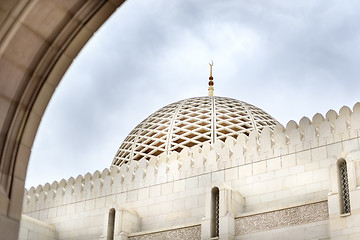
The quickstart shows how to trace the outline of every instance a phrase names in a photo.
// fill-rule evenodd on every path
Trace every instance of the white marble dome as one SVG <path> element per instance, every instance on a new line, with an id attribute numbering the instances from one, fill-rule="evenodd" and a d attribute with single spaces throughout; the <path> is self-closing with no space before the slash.
<path id="1" fill-rule="evenodd" d="M 185 147 L 191 147 L 196 145 L 200 145 L 205 142 L 214 143 L 217 139 L 224 140 L 229 136 L 236 138 L 239 134 L 244 134 L 248 135 L 253 129 L 260 133 L 264 127 L 268 126 L 272 128 L 278 123 L 275 119 L 261 109 L 247 103 L 231 98 L 212 96 L 185 99 L 168 105 L 164 107 L 152 114 L 135 127 L 125 139 L 118 150 L 115 156 L 112 164 L 119 166 L 132 160 L 138 161 L 143 158 L 149 159 L 153 156 L 157 156 L 164 152 L 168 153 L 173 150 L 179 152 Z"/>

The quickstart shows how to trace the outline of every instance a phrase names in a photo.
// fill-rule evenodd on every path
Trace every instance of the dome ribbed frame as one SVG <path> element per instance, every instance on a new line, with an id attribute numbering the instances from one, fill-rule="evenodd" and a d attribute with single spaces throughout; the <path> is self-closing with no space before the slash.
<path id="1" fill-rule="evenodd" d="M 157 156 L 164 152 L 168 153 L 173 150 L 179 152 L 185 147 L 190 147 L 201 144 L 205 142 L 214 143 L 217 139 L 224 140 L 229 136 L 236 138 L 239 134 L 243 134 L 248 135 L 254 129 L 260 133 L 264 127 L 268 126 L 272 128 L 278 123 L 275 119 L 261 109 L 249 104 L 235 99 L 222 97 L 197 97 L 183 100 L 167 105 L 149 116 L 132 130 L 121 145 L 116 154 L 112 164 L 119 166 L 132 160 L 138 161 L 143 158 L 149 159 L 153 156 Z"/>

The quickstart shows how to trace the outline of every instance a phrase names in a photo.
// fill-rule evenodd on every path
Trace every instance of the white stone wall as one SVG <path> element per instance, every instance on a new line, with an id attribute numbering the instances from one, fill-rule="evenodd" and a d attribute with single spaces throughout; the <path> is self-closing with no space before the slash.
<path id="1" fill-rule="evenodd" d="M 37 220 L 22 214 L 21 221 L 19 237 L 19 240 L 35 240 L 33 239 L 40 240 L 56 240 L 58 239 L 58 235 L 56 231 L 54 226 Z"/>
<path id="2" fill-rule="evenodd" d="M 322 237 L 358 236 L 360 230 L 357 224 L 360 215 L 359 196 L 360 171 L 359 167 L 360 157 L 360 105 L 358 102 L 352 111 L 344 106 L 338 114 L 332 110 L 327 113 L 325 118 L 317 113 L 311 121 L 305 117 L 298 123 L 291 121 L 284 127 L 279 125 L 273 130 L 265 128 L 260 136 L 254 131 L 249 136 L 241 135 L 236 139 L 229 137 L 224 143 L 219 141 L 212 146 L 205 144 L 201 147 L 196 146 L 178 153 L 174 152 L 167 156 L 163 154 L 148 161 L 144 159 L 120 167 L 114 167 L 83 176 L 32 188 L 26 191 L 23 210 L 26 215 L 47 223 L 53 224 L 59 233 L 59 239 L 101 239 L 106 237 L 108 211 L 112 208 L 116 208 L 115 235 L 124 240 L 130 234 L 143 231 L 153 231 L 164 228 L 170 229 L 193 224 L 201 224 L 202 239 L 206 239 L 209 233 L 210 190 L 216 185 L 220 190 L 220 213 L 221 239 L 231 239 L 235 237 L 235 219 L 245 214 L 254 214 L 315 203 L 329 200 L 330 219 L 322 222 Z M 351 204 L 351 215 L 340 217 L 338 209 L 339 204 L 337 179 L 333 167 L 341 157 L 348 161 Z M 269 239 L 276 235 L 280 230 L 269 230 Z M 292 227 L 282 230 L 290 232 Z"/>

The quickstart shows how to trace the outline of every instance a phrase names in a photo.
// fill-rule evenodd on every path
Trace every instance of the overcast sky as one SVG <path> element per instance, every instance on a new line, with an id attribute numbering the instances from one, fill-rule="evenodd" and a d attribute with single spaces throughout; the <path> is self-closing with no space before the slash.
<path id="1" fill-rule="evenodd" d="M 47 108 L 35 140 L 29 165 L 26 187 L 68 178 L 109 167 L 118 148 L 129 132 L 141 121 L 158 109 L 170 103 L 186 98 L 206 95 L 210 60 L 214 61 L 213 71 L 215 86 L 215 95 L 235 98 L 260 107 L 284 125 L 290 120 L 299 121 L 304 115 L 310 118 L 318 112 L 324 115 L 330 109 L 337 111 L 344 105 L 351 107 L 360 99 L 360 13 L 360 1 L 343 1 L 321 0 L 288 1 L 274 0 L 261 1 L 249 0 L 220 1 L 216 0 L 145 0 L 128 0 L 102 27 L 87 44 L 66 73 Z"/>

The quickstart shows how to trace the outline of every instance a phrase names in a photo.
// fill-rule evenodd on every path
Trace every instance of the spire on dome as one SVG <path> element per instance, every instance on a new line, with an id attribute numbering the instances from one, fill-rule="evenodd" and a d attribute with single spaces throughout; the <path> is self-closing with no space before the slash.
<path id="1" fill-rule="evenodd" d="M 212 60 L 209 64 L 210 66 L 210 71 L 209 84 L 209 89 L 208 87 L 209 94 L 207 95 L 211 96 L 214 96 L 214 89 L 213 85 L 214 85 L 212 74 L 212 66 L 214 65 Z"/>

